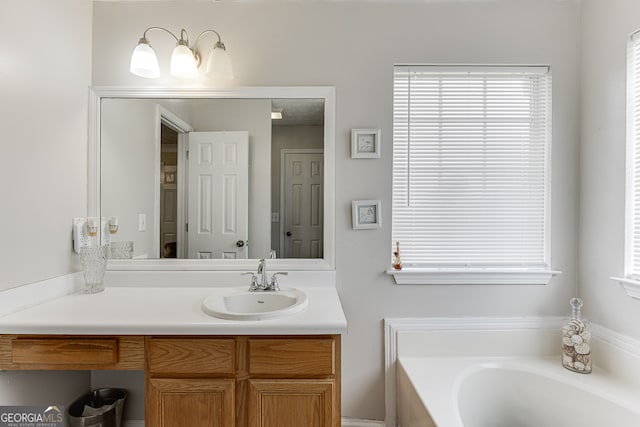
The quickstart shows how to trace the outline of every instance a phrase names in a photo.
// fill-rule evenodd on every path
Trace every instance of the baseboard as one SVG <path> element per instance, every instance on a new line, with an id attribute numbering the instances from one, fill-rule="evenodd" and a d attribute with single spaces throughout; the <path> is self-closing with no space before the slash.
<path id="1" fill-rule="evenodd" d="M 131 420 L 127 421 L 125 420 L 123 424 L 123 427 L 145 427 L 145 423 L 144 420 Z"/>
<path id="2" fill-rule="evenodd" d="M 365 420 L 361 419 L 345 418 L 343 416 L 341 423 L 342 427 L 385 427 L 385 423 L 383 421 Z"/>

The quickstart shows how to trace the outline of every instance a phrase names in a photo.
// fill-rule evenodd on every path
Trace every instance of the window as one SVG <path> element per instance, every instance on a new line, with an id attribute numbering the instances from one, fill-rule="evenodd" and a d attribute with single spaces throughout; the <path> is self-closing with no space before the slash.
<path id="1" fill-rule="evenodd" d="M 397 283 L 547 283 L 550 277 L 549 220 L 551 105 L 551 75 L 548 67 L 432 66 L 396 66 L 394 70 L 393 211 L 392 229 L 393 243 L 400 242 L 403 270 L 394 273 Z"/>
<path id="2" fill-rule="evenodd" d="M 625 250 L 624 277 L 611 277 L 622 285 L 629 296 L 640 299 L 640 30 L 632 34 L 628 42 L 627 73 L 627 100 L 626 137 L 627 141 L 626 152 L 626 180 L 625 211 Z"/>
<path id="3" fill-rule="evenodd" d="M 627 172 L 626 195 L 626 220 L 625 277 L 640 281 L 640 144 L 640 33 L 636 33 L 631 36 L 628 47 L 627 102 Z"/>

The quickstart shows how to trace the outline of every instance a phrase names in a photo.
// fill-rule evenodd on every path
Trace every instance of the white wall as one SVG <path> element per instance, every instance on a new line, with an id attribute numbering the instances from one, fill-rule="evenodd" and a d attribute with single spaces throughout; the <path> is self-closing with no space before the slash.
<path id="1" fill-rule="evenodd" d="M 86 215 L 87 135 L 87 89 L 90 83 L 91 33 L 92 4 L 85 0 L 32 0 L 28 2 L 17 0 L 3 0 L 0 5 L 0 130 L 3 162 L 0 171 L 0 228 L 2 239 L 0 246 L 0 290 L 67 274 L 74 270 L 75 257 L 71 257 L 71 217 Z"/>
<path id="2" fill-rule="evenodd" d="M 583 5 L 582 36 L 582 104 L 580 166 L 581 197 L 580 208 L 580 292 L 585 304 L 585 311 L 594 321 L 618 332 L 640 338 L 640 302 L 627 296 L 621 286 L 608 278 L 612 276 L 622 276 L 624 269 L 624 227 L 626 99 L 626 54 L 628 35 L 640 28 L 640 3 L 636 0 L 584 0 Z"/>
<path id="3" fill-rule="evenodd" d="M 106 218 L 118 217 L 119 223 L 118 233 L 111 238 L 115 241 L 126 241 L 130 240 L 134 242 L 134 257 L 158 258 L 158 251 L 154 249 L 155 209 L 155 189 L 158 184 L 155 180 L 155 155 L 157 112 L 158 101 L 153 100 L 105 99 L 101 102 L 101 215 Z M 138 217 L 141 213 L 146 215 L 146 231 L 138 231 Z"/>
<path id="4" fill-rule="evenodd" d="M 338 288 L 349 323 L 349 331 L 343 340 L 343 416 L 359 418 L 384 419 L 383 333 L 382 318 L 406 316 L 498 316 L 557 315 L 565 313 L 568 299 L 576 293 L 578 174 L 578 112 L 580 8 L 577 1 L 523 1 L 500 0 L 488 2 L 451 2 L 390 4 L 349 2 L 269 3 L 244 2 L 186 3 L 182 2 L 96 3 L 94 9 L 93 85 L 188 85 L 165 76 L 173 43 L 169 36 L 152 32 L 149 37 L 159 55 L 165 77 L 151 82 L 128 74 L 129 55 L 145 28 L 155 25 L 165 26 L 177 31 L 184 26 L 193 36 L 211 26 L 220 32 L 233 60 L 236 76 L 233 85 L 262 86 L 295 85 L 332 85 L 337 87 L 336 160 L 336 263 Z M 547 286 L 395 286 L 384 272 L 391 260 L 391 232 L 389 225 L 391 198 L 392 70 L 393 63 L 466 63 L 549 64 L 553 67 L 554 99 L 552 234 L 553 268 L 564 272 Z M 377 127 L 382 128 L 382 157 L 376 160 L 356 161 L 350 159 L 350 128 Z M 382 199 L 382 230 L 351 230 L 350 206 L 353 199 Z M 202 80 L 196 85 L 209 85 Z"/>
<path id="5" fill-rule="evenodd" d="M 87 89 L 90 83 L 92 4 L 85 0 L 1 0 L 0 5 L 0 145 L 2 151 L 0 173 L 0 229 L 2 236 L 0 247 L 0 290 L 67 274 L 75 269 L 71 246 L 71 217 L 86 215 L 87 151 Z M 90 388 L 89 374 L 85 372 L 0 372 L 0 405 L 47 405 L 53 403 L 67 404 Z"/>
<path id="6" fill-rule="evenodd" d="M 90 372 L 86 371 L 2 371 L 0 375 L 0 406 L 39 406 L 62 405 L 66 408 L 75 400 L 86 393 L 91 389 Z"/>

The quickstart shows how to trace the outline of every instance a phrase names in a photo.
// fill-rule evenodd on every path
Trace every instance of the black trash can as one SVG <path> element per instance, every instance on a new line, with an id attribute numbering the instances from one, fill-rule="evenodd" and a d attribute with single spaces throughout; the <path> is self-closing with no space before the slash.
<path id="1" fill-rule="evenodd" d="M 69 423 L 70 427 L 83 427 L 87 426 L 98 427 L 121 427 L 125 400 L 126 400 L 127 394 L 125 389 L 107 388 L 102 388 L 90 392 L 82 396 L 71 404 L 68 411 Z"/>

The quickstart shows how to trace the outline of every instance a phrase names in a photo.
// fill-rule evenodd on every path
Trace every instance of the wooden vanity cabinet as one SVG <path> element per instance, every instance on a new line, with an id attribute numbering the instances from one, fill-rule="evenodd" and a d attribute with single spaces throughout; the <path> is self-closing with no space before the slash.
<path id="1" fill-rule="evenodd" d="M 66 336 L 0 335 L 0 370 L 145 370 L 145 415 L 147 427 L 340 427 L 340 335 L 284 336 Z"/>
<path id="2" fill-rule="evenodd" d="M 336 427 L 340 425 L 339 376 L 339 337 L 317 337 L 295 338 L 284 337 L 268 338 L 253 337 L 248 339 L 248 391 L 247 402 L 248 426 L 253 427 Z"/>
<path id="3" fill-rule="evenodd" d="M 145 416 L 147 426 L 160 427 L 188 426 L 199 427 L 235 427 L 235 338 L 203 338 L 193 337 L 185 338 L 147 337 L 145 341 L 146 355 L 146 401 Z"/>
<path id="4" fill-rule="evenodd" d="M 146 337 L 146 344 L 146 409 L 147 427 L 187 426 L 198 427 L 340 427 L 340 367 L 339 362 L 340 336 L 269 337 L 241 336 L 237 337 Z"/>

